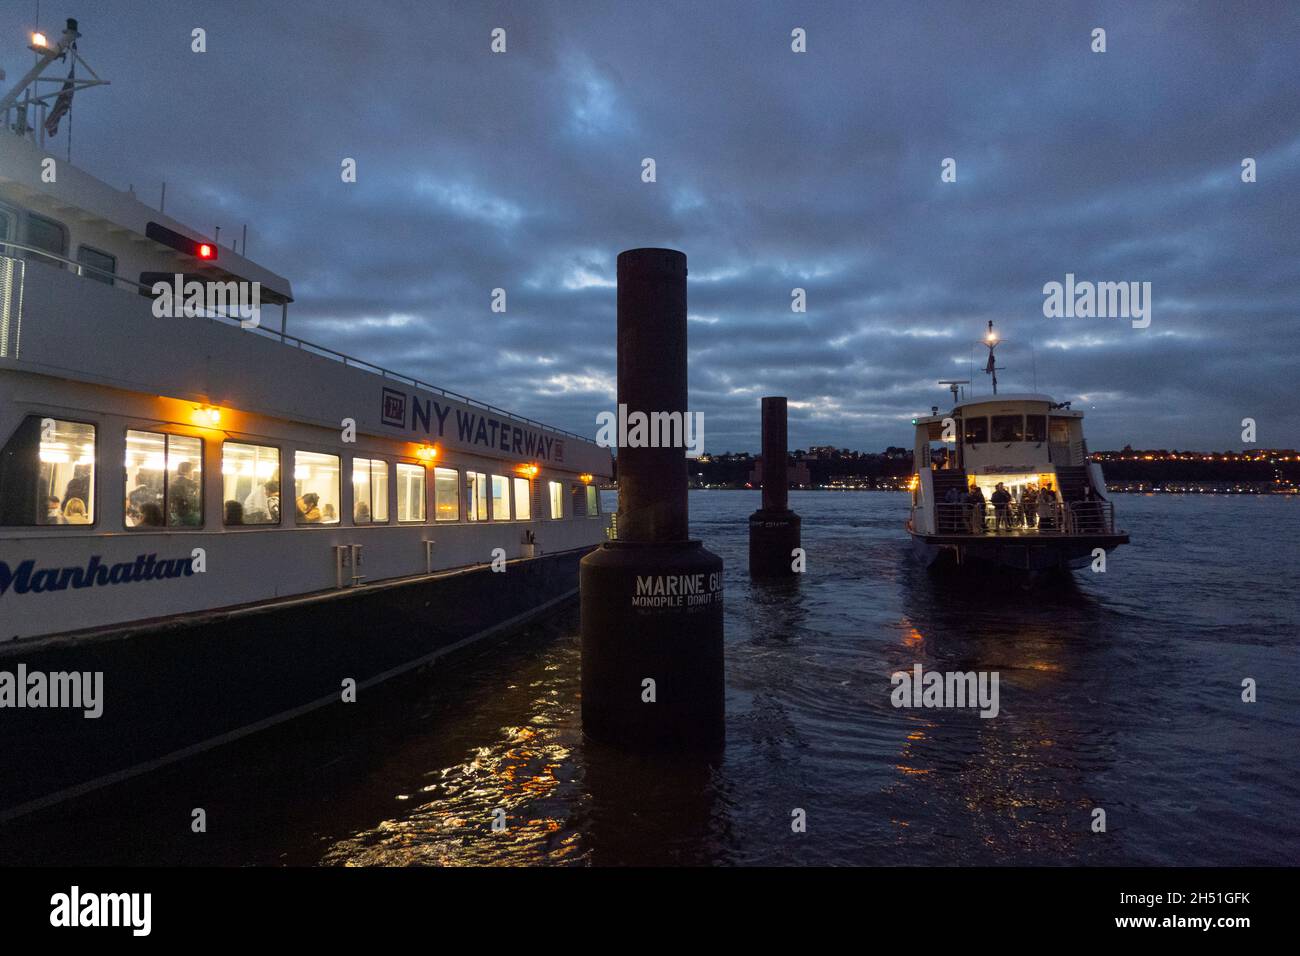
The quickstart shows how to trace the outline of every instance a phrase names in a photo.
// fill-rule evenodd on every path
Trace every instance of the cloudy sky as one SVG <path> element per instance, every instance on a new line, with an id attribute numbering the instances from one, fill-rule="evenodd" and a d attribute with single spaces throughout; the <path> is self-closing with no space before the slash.
<path id="1" fill-rule="evenodd" d="M 757 449 L 760 395 L 789 395 L 791 442 L 873 449 L 910 442 L 910 417 L 948 398 L 937 379 L 983 377 L 978 338 L 991 317 L 1003 331 L 1001 391 L 1046 391 L 1088 411 L 1091 447 L 1240 448 L 1241 419 L 1254 417 L 1263 446 L 1300 445 L 1295 379 L 1300 368 L 1300 4 L 1010 3 L 393 2 L 41 0 L 40 25 L 54 35 L 68 14 L 81 19 L 83 56 L 113 85 L 80 95 L 74 114 L 74 162 L 151 202 L 166 179 L 169 214 L 228 238 L 247 222 L 250 255 L 295 283 L 290 332 L 586 435 L 614 398 L 614 257 L 626 247 L 671 246 L 690 257 L 691 408 L 704 412 L 708 451 Z M 1044 317 L 1042 286 L 1072 272 L 1081 280 L 1151 282 L 1152 325 L 1135 330 L 1126 319 Z M 36 0 L 13 0 L 0 11 L 0 61 L 13 81 L 31 61 L 21 41 L 35 20 Z M 489 311 L 494 287 L 507 289 L 507 314 Z M 358 182 L 341 182 L 342 158 L 357 159 Z M 792 288 L 807 289 L 807 313 L 791 312 Z M 506 29 L 507 53 L 489 51 L 493 28 Z M 1256 159 L 1258 182 L 1241 182 L 1242 158 Z M 207 53 L 190 52 L 193 28 L 206 29 Z M 807 30 L 807 53 L 791 52 L 793 28 Z M 643 158 L 656 160 L 657 183 L 641 182 Z M 941 162 L 956 159 L 956 183 L 941 182 Z M 1106 29 L 1106 53 L 1090 51 L 1095 27 Z"/>

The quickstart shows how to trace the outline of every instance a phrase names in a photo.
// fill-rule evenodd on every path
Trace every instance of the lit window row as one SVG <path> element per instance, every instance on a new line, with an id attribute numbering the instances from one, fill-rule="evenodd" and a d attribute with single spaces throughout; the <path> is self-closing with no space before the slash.
<path id="1" fill-rule="evenodd" d="M 0 526 L 87 525 L 95 522 L 96 427 L 92 424 L 28 416 L 0 452 Z M 291 482 L 283 482 L 279 447 L 227 440 L 221 446 L 221 521 L 226 526 L 278 526 L 289 514 L 299 526 L 339 524 L 345 505 L 342 489 L 344 459 L 335 454 L 294 450 Z M 131 429 L 125 431 L 123 514 L 126 528 L 199 528 L 204 522 L 203 440 L 195 437 Z M 433 467 L 433 521 L 445 522 L 466 521 L 525 521 L 534 518 L 533 480 L 466 470 L 461 498 L 462 473 L 455 468 Z M 390 520 L 390 479 L 394 484 L 397 522 L 425 523 L 428 467 L 420 464 L 357 457 L 351 459 L 351 520 L 354 525 L 388 524 Z M 571 516 L 599 515 L 598 491 L 593 486 L 573 485 Z M 549 519 L 565 518 L 563 482 L 547 481 L 545 501 Z"/>

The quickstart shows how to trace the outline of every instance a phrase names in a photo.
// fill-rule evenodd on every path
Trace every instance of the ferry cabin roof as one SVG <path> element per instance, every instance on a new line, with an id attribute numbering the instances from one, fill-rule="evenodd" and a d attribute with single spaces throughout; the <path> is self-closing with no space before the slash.
<path id="1" fill-rule="evenodd" d="M 127 289 L 127 280 L 139 281 L 141 274 L 190 274 L 203 280 L 222 281 L 232 279 L 261 283 L 262 302 L 280 305 L 293 301 L 289 281 L 269 270 L 138 200 L 132 193 L 116 190 L 84 171 L 44 151 L 25 138 L 0 129 L 0 240 L 23 242 L 72 259 L 90 269 L 104 268 L 122 279 L 115 284 Z M 205 261 L 149 237 L 149 232 L 164 236 L 169 232 L 197 243 L 209 243 L 216 258 Z M 97 271 L 91 275 L 102 282 L 108 279 Z"/>
<path id="2" fill-rule="evenodd" d="M 1062 467 L 1082 467 L 1087 465 L 1087 450 L 1082 431 L 1083 412 L 1062 407 L 1046 394 L 1020 393 L 974 398 L 958 403 L 950 413 L 915 418 L 916 434 L 915 459 L 919 468 L 935 464 L 945 469 L 962 468 L 973 482 L 986 485 L 1002 477 L 1024 481 L 1037 480 L 1041 474 Z M 940 461 L 940 453 L 931 448 L 931 443 L 945 443 L 945 421 L 948 417 L 954 420 L 956 442 L 952 442 Z"/>

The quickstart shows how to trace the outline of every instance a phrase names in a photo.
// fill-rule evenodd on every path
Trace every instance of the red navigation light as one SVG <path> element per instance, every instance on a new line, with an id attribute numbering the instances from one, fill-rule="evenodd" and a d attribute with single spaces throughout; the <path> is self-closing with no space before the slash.
<path id="1" fill-rule="evenodd" d="M 199 259 L 211 259 L 215 258 L 215 252 L 213 246 L 207 243 L 200 243 L 197 249 Z"/>

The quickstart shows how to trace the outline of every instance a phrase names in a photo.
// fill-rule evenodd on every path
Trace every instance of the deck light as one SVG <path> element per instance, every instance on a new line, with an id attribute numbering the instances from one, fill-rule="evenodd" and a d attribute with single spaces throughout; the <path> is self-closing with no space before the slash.
<path id="1" fill-rule="evenodd" d="M 435 446 L 427 445 L 422 445 L 417 450 L 416 455 L 421 461 L 430 462 L 437 458 L 438 454 L 438 450 Z"/>
<path id="2" fill-rule="evenodd" d="M 221 416 L 221 410 L 212 406 L 201 406 L 194 409 L 194 419 L 198 424 L 214 427 L 220 424 Z"/>
<path id="3" fill-rule="evenodd" d="M 521 474 L 530 477 L 535 477 L 539 472 L 539 467 L 535 464 L 525 464 L 519 466 L 518 471 Z"/>
<path id="4" fill-rule="evenodd" d="M 578 476 L 580 481 L 585 484 L 589 484 L 593 480 L 593 476 L 589 473 L 583 473 Z"/>
<path id="5" fill-rule="evenodd" d="M 44 49 L 48 47 L 48 41 L 45 35 L 40 32 L 33 32 L 31 36 L 31 43 L 32 47 L 37 48 Z"/>
<path id="6" fill-rule="evenodd" d="M 198 257 L 202 259 L 210 259 L 214 258 L 213 248 L 212 245 L 205 243 L 201 243 L 198 247 Z"/>

